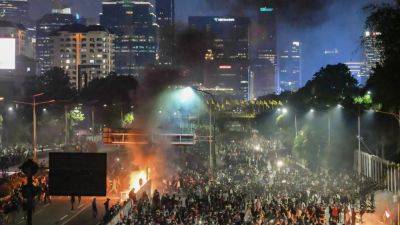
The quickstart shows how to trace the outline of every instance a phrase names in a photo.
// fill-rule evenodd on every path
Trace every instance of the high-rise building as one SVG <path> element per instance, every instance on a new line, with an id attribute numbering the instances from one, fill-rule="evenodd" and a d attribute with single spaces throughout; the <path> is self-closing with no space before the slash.
<path id="1" fill-rule="evenodd" d="M 251 69 L 254 73 L 255 86 L 254 87 L 256 97 L 258 97 L 274 93 L 276 92 L 277 68 L 276 70 L 277 60 L 277 55 L 276 51 L 277 47 L 276 30 L 276 9 L 272 1 L 260 1 L 256 13 L 257 17 L 256 21 L 252 23 L 251 44 Z"/>
<path id="2" fill-rule="evenodd" d="M 71 85 L 78 89 L 82 88 L 91 80 L 95 78 L 100 78 L 108 76 L 114 69 L 114 48 L 113 44 L 114 36 L 105 28 L 101 26 L 87 26 L 79 24 L 64 25 L 56 32 L 52 34 L 51 39 L 53 45 L 52 66 L 63 68 L 70 79 Z"/>
<path id="3" fill-rule="evenodd" d="M 7 21 L 0 21 L 0 38 L 11 38 L 15 39 L 15 54 L 18 55 L 26 55 L 26 46 L 27 42 L 26 37 L 26 31 L 25 27 L 21 24 L 17 24 Z"/>
<path id="4" fill-rule="evenodd" d="M 175 12 L 175 5 L 174 0 L 156 0 L 156 16 L 158 27 L 157 40 L 158 38 L 158 52 L 157 50 L 159 64 L 164 65 L 168 65 L 172 64 L 173 52 L 173 42 L 174 34 Z"/>
<path id="5" fill-rule="evenodd" d="M 293 41 L 288 47 L 288 48 L 282 51 L 279 55 L 279 60 L 278 64 L 279 72 L 279 91 L 290 91 L 292 92 L 298 90 L 302 85 L 301 61 L 301 43 L 298 41 Z"/>
<path id="6" fill-rule="evenodd" d="M 380 32 L 376 32 L 366 31 L 364 37 L 364 50 L 365 66 L 366 80 L 368 79 L 370 75 L 373 71 L 373 68 L 377 66 L 376 65 L 382 61 L 381 55 L 382 53 L 382 49 L 378 46 L 377 39 L 381 34 Z"/>
<path id="7" fill-rule="evenodd" d="M 36 59 L 38 63 L 37 70 L 37 74 L 43 74 L 47 71 L 51 69 L 51 59 L 52 55 L 51 51 L 52 47 L 52 44 L 50 40 L 50 34 L 56 31 L 61 27 L 65 25 L 69 25 L 77 22 L 76 17 L 71 14 L 70 8 L 53 8 L 52 13 L 45 15 L 37 21 L 36 28 Z"/>
<path id="8" fill-rule="evenodd" d="M 224 90 L 231 91 L 227 97 L 249 100 L 249 41 L 250 19 L 246 17 L 217 17 L 197 16 L 195 17 L 189 17 L 189 24 L 190 28 L 195 29 L 206 34 L 207 38 L 207 50 L 205 56 L 204 75 L 204 85 L 208 88 L 219 90 Z"/>
<path id="9" fill-rule="evenodd" d="M 23 24 L 25 27 L 30 22 L 28 14 L 29 7 L 28 2 L 27 0 L 0 0 L 0 20 L 5 20 L 18 24 Z"/>
<path id="10" fill-rule="evenodd" d="M 366 71 L 365 62 L 357 62 L 352 61 L 344 63 L 348 66 L 352 76 L 357 80 L 359 85 L 361 86 L 364 85 L 368 77 L 366 73 L 365 73 Z"/>
<path id="11" fill-rule="evenodd" d="M 154 23 L 155 17 L 153 4 L 147 1 L 117 1 L 109 0 L 107 1 L 103 1 L 102 12 L 100 18 L 100 24 L 108 29 L 116 35 L 115 42 L 115 72 L 119 75 L 130 75 L 139 77 L 146 66 L 154 64 L 156 59 L 156 24 Z"/>
<path id="12" fill-rule="evenodd" d="M 35 71 L 35 65 L 34 61 L 30 56 L 29 44 L 27 38 L 26 32 L 26 28 L 21 24 L 16 24 L 9 21 L 0 21 L 0 48 L 2 52 L 0 62 L 0 77 L 9 76 L 13 78 L 18 76 L 33 75 Z"/>

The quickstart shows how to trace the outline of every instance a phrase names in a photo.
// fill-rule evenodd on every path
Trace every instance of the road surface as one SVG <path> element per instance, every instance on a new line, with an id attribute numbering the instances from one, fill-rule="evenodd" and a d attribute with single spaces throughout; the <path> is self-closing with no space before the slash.
<path id="1" fill-rule="evenodd" d="M 70 198 L 66 197 L 52 197 L 52 204 L 40 204 L 37 206 L 33 216 L 33 225 L 95 225 L 99 224 L 105 212 L 104 207 L 105 197 L 97 197 L 97 202 L 98 214 L 97 218 L 93 218 L 92 209 L 91 205 L 92 197 L 82 197 L 81 203 L 78 206 L 77 197 L 75 200 L 75 209 L 71 210 Z M 13 222 L 7 223 L 9 224 L 22 225 L 26 224 L 25 216 L 25 212 L 21 210 L 16 216 Z M 110 207 L 118 200 L 116 199 L 112 199 Z"/>

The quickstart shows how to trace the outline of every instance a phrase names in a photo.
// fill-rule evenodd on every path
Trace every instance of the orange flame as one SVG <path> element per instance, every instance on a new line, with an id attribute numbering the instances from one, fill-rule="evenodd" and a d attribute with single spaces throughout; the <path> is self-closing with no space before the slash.
<path id="1" fill-rule="evenodd" d="M 134 192 L 137 193 L 143 185 L 147 183 L 148 179 L 147 178 L 147 174 L 146 170 L 138 170 L 140 171 L 135 171 L 130 174 L 130 185 L 129 190 L 135 189 L 134 190 Z M 140 185 L 140 180 L 142 180 L 142 182 Z"/>

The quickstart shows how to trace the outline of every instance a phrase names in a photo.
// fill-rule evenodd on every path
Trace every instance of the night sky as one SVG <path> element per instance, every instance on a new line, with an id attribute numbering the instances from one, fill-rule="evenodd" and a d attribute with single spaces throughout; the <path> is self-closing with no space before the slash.
<path id="1" fill-rule="evenodd" d="M 283 48 L 288 41 L 299 40 L 303 43 L 303 80 L 310 79 L 317 70 L 328 63 L 327 59 L 322 57 L 323 50 L 337 48 L 339 51 L 337 62 L 360 61 L 362 52 L 360 41 L 363 33 L 364 23 L 367 13 L 363 7 L 373 3 L 389 2 L 391 0 L 279 0 L 283 12 L 278 24 L 278 37 L 279 41 L 278 48 Z M 176 0 L 176 18 L 178 22 L 187 23 L 187 17 L 191 15 L 224 15 L 238 11 L 237 8 L 245 7 L 247 3 L 255 2 L 259 3 L 259 0 Z M 78 12 L 82 17 L 97 17 L 101 9 L 101 0 L 63 0 L 62 2 L 72 7 L 74 13 Z M 31 0 L 32 17 L 36 19 L 51 9 L 50 0 Z M 252 9 L 243 9 L 251 13 Z M 231 8 L 235 5 L 235 9 Z M 332 63 L 336 62 L 328 61 Z"/>

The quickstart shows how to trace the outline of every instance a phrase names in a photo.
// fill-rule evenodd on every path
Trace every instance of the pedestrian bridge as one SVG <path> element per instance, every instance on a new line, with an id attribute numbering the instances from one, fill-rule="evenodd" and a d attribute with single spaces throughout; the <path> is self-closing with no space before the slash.
<path id="1" fill-rule="evenodd" d="M 164 142 L 173 145 L 182 145 L 180 146 L 194 145 L 196 142 L 196 138 L 195 134 L 185 133 L 187 134 L 179 133 L 167 133 L 149 134 L 144 132 L 140 132 L 131 130 L 112 130 L 109 128 L 103 128 L 103 143 L 111 145 L 113 144 L 117 145 L 124 144 L 145 145 Z"/>

